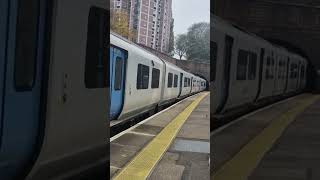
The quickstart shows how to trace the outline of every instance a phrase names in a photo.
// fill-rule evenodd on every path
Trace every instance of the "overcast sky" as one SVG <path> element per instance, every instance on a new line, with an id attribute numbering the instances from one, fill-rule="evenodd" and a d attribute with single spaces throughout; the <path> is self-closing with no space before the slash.
<path id="1" fill-rule="evenodd" d="M 172 0 L 172 10 L 174 21 L 174 34 L 175 36 L 179 34 L 186 33 L 188 28 L 194 23 L 201 22 L 210 22 L 210 0 Z"/>

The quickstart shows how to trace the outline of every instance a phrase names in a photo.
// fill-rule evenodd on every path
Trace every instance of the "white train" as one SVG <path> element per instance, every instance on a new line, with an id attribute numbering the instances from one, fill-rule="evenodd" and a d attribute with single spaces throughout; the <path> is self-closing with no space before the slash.
<path id="1" fill-rule="evenodd" d="M 67 179 L 71 176 L 75 179 L 94 179 L 107 178 L 108 160 L 109 156 L 108 149 L 108 125 L 106 112 L 108 107 L 107 61 L 108 57 L 106 51 L 108 44 L 104 40 L 109 38 L 109 31 L 108 2 L 103 0 L 0 0 L 0 133 L 0 180 L 23 179 L 31 180 L 52 179 Z"/>
<path id="2" fill-rule="evenodd" d="M 179 99 L 204 90 L 206 89 L 206 80 L 187 72 L 176 66 L 165 61 L 141 47 L 125 39 L 114 33 L 110 33 L 110 73 L 110 114 L 111 120 L 122 120 L 129 119 L 143 113 L 154 110 L 162 106 L 173 102 Z M 114 121 L 110 124 L 116 123 L 120 121 Z"/>
<path id="3" fill-rule="evenodd" d="M 216 114 L 226 114 L 238 109 L 250 107 L 266 101 L 300 92 L 306 87 L 306 71 L 308 64 L 307 60 L 299 55 L 291 52 L 284 48 L 273 44 L 253 34 L 246 32 L 235 26 L 213 15 L 211 17 L 211 49 L 213 52 L 211 56 L 213 67 L 211 76 L 212 86 L 210 87 L 213 93 L 211 101 L 211 113 Z"/>

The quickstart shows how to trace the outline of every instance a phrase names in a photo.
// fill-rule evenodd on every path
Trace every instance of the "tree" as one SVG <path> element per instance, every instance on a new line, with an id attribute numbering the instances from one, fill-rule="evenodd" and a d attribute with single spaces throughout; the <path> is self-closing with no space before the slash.
<path id="1" fill-rule="evenodd" d="M 173 56 L 174 54 L 174 33 L 173 29 L 174 25 L 174 19 L 172 19 L 171 22 L 170 29 L 170 33 L 169 44 L 168 55 Z"/>
<path id="2" fill-rule="evenodd" d="M 110 17 L 111 21 L 110 23 L 111 25 L 111 30 L 126 38 L 130 40 L 132 40 L 136 38 L 136 32 L 132 30 L 129 29 L 129 16 L 127 11 L 125 10 L 113 10 L 110 12 L 111 18 Z"/>
<path id="3" fill-rule="evenodd" d="M 179 55 L 180 61 L 185 54 L 186 54 L 188 47 L 188 36 L 185 34 L 181 34 L 177 36 L 175 44 L 175 54 Z"/>
<path id="4" fill-rule="evenodd" d="M 186 56 L 188 60 L 194 60 L 210 62 L 210 24 L 206 22 L 199 22 L 201 23 L 196 23 L 191 26 L 188 30 L 187 34 L 188 44 L 189 42 L 188 47 L 186 52 Z"/>

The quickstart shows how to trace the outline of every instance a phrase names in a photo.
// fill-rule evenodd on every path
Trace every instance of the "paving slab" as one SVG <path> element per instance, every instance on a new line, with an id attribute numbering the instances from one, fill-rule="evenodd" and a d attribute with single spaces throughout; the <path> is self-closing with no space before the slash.
<path id="1" fill-rule="evenodd" d="M 307 108 L 304 112 L 297 116 L 294 122 L 290 124 L 270 150 L 263 158 L 250 177 L 249 180 L 272 179 L 278 179 L 287 180 L 292 179 L 315 180 L 320 179 L 320 129 L 319 131 L 320 123 L 320 100 L 319 100 Z"/>
<path id="2" fill-rule="evenodd" d="M 171 161 L 171 165 L 165 164 L 169 167 L 173 167 L 176 166 L 183 167 L 183 173 L 181 177 L 171 176 L 169 173 L 169 176 L 165 175 L 166 179 L 176 178 L 186 180 L 210 180 L 210 167 L 209 163 L 210 151 L 210 139 L 209 141 L 210 133 L 210 109 L 209 107 L 210 95 L 207 95 L 193 111 L 180 130 L 176 138 L 170 146 L 168 150 L 165 154 L 166 157 L 169 154 L 178 154 L 179 158 L 175 161 Z M 152 177 L 160 177 L 161 175 L 160 170 L 164 164 L 168 160 L 162 159 L 159 164 L 152 173 Z M 180 175 L 180 171 L 177 173 Z"/>
<path id="3" fill-rule="evenodd" d="M 177 136 L 176 140 L 170 146 L 167 152 L 164 153 L 161 159 L 151 172 L 148 179 L 167 179 L 171 180 L 180 179 L 198 179 L 201 177 L 209 177 L 209 131 L 210 126 L 209 107 L 210 95 L 207 95 L 193 111 L 180 130 L 181 133 L 180 138 Z M 174 119 L 182 112 L 195 100 L 201 95 L 201 93 L 181 101 L 173 107 L 152 117 L 146 122 L 130 130 L 111 142 L 111 165 L 110 169 L 112 177 L 119 173 L 123 167 L 124 167 L 148 144 Z M 207 173 L 207 175 L 203 176 L 203 173 Z"/>
<path id="4" fill-rule="evenodd" d="M 240 120 L 217 133 L 212 133 L 210 138 L 211 142 L 211 148 L 210 146 L 211 156 L 211 163 L 212 161 L 211 171 L 212 173 L 219 168 L 226 162 L 231 159 L 234 155 L 240 151 L 240 149 L 256 136 L 276 118 L 285 113 L 296 106 L 301 103 L 307 98 L 313 96 L 310 94 L 302 94 L 288 100 L 283 101 L 271 106 L 259 110 L 255 113 L 247 115 Z"/>

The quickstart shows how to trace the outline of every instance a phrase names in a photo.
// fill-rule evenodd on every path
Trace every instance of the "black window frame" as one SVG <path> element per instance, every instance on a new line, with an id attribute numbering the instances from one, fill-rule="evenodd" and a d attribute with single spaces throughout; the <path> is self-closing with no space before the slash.
<path id="1" fill-rule="evenodd" d="M 248 63 L 248 52 L 244 50 L 240 49 L 239 50 L 238 52 L 237 65 L 236 80 L 240 81 L 247 80 Z"/>
<path id="2" fill-rule="evenodd" d="M 176 74 L 174 74 L 174 83 L 173 87 L 175 88 L 178 87 L 178 75 Z"/>
<path id="3" fill-rule="evenodd" d="M 105 9 L 92 6 L 90 10 L 88 18 L 87 35 L 86 60 L 85 65 L 85 87 L 89 89 L 105 88 L 110 85 L 108 71 L 109 73 L 109 64 L 107 60 L 109 57 L 109 50 L 108 46 L 109 36 L 108 28 L 109 24 L 109 14 Z"/>
<path id="4" fill-rule="evenodd" d="M 168 88 L 172 88 L 173 84 L 173 73 L 170 73 L 169 71 L 168 76 L 167 81 L 168 79 L 167 86 Z"/>
<path id="5" fill-rule="evenodd" d="M 251 53 L 253 52 L 249 53 L 248 68 L 248 80 L 254 80 L 256 79 L 257 65 L 257 54 L 255 53 Z"/>
<path id="6" fill-rule="evenodd" d="M 18 3 L 16 30 L 15 59 L 14 62 L 14 84 L 15 90 L 19 92 L 26 91 L 30 91 L 34 88 L 37 73 L 38 51 L 38 36 L 39 32 L 40 2 L 39 0 L 35 0 L 29 1 L 20 0 Z"/>
<path id="7" fill-rule="evenodd" d="M 136 89 L 139 90 L 148 89 L 149 87 L 150 71 L 150 67 L 147 65 L 141 64 L 139 63 L 137 67 L 137 76 Z M 148 75 L 147 77 L 149 79 L 146 81 L 145 77 L 143 76 Z"/>
<path id="8" fill-rule="evenodd" d="M 216 42 L 212 41 L 211 42 L 211 52 L 210 50 L 211 54 L 210 56 L 211 58 L 211 65 L 212 63 L 210 70 L 211 71 L 210 75 L 211 81 L 215 81 L 216 77 L 216 66 L 218 54 L 218 46 Z"/>
<path id="9" fill-rule="evenodd" d="M 152 89 L 156 89 L 159 88 L 160 80 L 160 69 L 154 68 L 152 68 L 151 83 L 151 87 Z M 157 77 L 157 79 L 154 78 Z"/>
<path id="10" fill-rule="evenodd" d="M 122 88 L 123 71 L 123 67 L 124 59 L 118 56 L 117 55 L 115 62 L 115 69 L 114 84 L 114 90 L 121 90 Z M 120 62 L 121 62 L 121 64 L 117 63 Z M 120 68 L 119 66 L 120 65 Z"/>
<path id="11" fill-rule="evenodd" d="M 188 82 L 187 77 L 184 77 L 184 87 L 187 87 L 188 86 Z"/>
<path id="12" fill-rule="evenodd" d="M 303 64 L 301 67 L 301 76 L 300 74 L 301 79 L 304 79 L 305 75 L 305 66 Z"/>

